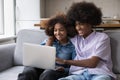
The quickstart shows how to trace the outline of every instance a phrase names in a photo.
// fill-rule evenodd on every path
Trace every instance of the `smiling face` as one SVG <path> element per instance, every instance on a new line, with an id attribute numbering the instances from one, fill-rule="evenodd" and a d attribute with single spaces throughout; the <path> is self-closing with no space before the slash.
<path id="1" fill-rule="evenodd" d="M 65 43 L 67 40 L 67 33 L 66 29 L 62 24 L 58 23 L 56 23 L 54 27 L 54 35 L 57 40 L 61 43 Z"/>
<path id="2" fill-rule="evenodd" d="M 75 27 L 77 31 L 77 32 L 79 35 L 84 37 L 85 39 L 91 32 L 92 34 L 92 26 L 89 24 L 83 23 L 79 23 L 81 22 L 76 21 L 76 26 Z"/>

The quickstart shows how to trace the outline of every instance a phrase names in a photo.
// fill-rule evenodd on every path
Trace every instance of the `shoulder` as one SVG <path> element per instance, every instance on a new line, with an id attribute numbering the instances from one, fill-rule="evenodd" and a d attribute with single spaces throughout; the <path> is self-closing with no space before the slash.
<path id="1" fill-rule="evenodd" d="M 59 46 L 59 42 L 56 38 L 53 42 L 53 45 L 55 45 Z"/>
<path id="2" fill-rule="evenodd" d="M 74 46 L 71 40 L 68 41 L 68 46 L 73 47 L 74 47 Z"/>
<path id="3" fill-rule="evenodd" d="M 70 39 L 72 41 L 70 42 L 74 42 L 77 41 L 80 37 L 81 36 L 77 35 Z"/>
<path id="4" fill-rule="evenodd" d="M 102 32 L 96 32 L 96 38 L 99 40 L 104 40 L 109 39 L 109 37 L 106 33 Z"/>
<path id="5" fill-rule="evenodd" d="M 44 40 L 39 44 L 41 45 L 45 45 L 48 39 L 48 38 Z"/>

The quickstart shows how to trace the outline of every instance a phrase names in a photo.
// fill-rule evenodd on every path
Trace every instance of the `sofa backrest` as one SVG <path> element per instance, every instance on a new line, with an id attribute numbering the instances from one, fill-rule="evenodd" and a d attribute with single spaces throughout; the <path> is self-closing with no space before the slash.
<path id="1" fill-rule="evenodd" d="M 113 72 L 117 74 L 120 74 L 120 61 L 119 63 L 120 59 L 120 30 L 106 30 L 105 33 L 107 33 L 110 38 L 111 44 L 111 53 L 113 64 Z"/>
<path id="2" fill-rule="evenodd" d="M 23 61 L 22 62 L 23 57 L 22 59 L 23 49 L 23 43 L 27 42 L 28 43 L 32 43 L 39 44 L 43 41 L 45 41 L 43 40 L 47 38 L 47 37 L 44 31 L 45 30 L 39 30 L 29 29 L 25 29 L 20 31 L 19 31 L 17 35 L 16 45 L 14 57 L 14 64 L 17 65 L 22 65 Z"/>

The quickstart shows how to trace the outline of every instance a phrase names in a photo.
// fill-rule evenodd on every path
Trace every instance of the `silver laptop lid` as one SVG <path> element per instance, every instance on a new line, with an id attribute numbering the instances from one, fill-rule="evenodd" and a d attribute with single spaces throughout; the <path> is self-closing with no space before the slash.
<path id="1" fill-rule="evenodd" d="M 55 67 L 55 62 L 56 52 L 56 48 L 54 47 L 49 46 L 45 46 L 37 44 L 29 43 L 24 43 L 23 46 L 23 64 L 24 66 L 28 66 L 40 68 L 45 69 L 54 69 Z"/>

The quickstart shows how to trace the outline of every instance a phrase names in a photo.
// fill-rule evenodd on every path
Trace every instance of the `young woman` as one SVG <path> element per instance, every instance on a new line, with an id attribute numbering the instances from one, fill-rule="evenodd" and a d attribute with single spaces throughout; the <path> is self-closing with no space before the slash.
<path id="1" fill-rule="evenodd" d="M 56 57 L 58 57 L 62 59 L 69 60 L 73 59 L 75 56 L 76 55 L 74 46 L 73 45 L 69 39 L 69 36 L 67 30 L 68 30 L 66 22 L 66 16 L 62 14 L 60 14 L 56 16 L 49 19 L 47 26 L 45 30 L 46 34 L 51 37 L 49 38 L 51 39 L 48 39 L 42 42 L 41 45 L 47 45 L 56 47 Z M 57 80 L 59 78 L 67 76 L 69 71 L 70 66 L 68 65 L 60 64 L 56 63 L 56 69 L 54 70 L 46 70 L 30 67 L 26 67 L 23 72 L 23 73 L 20 74 L 18 78 L 18 80 L 39 80 L 37 79 L 42 80 Z M 46 59 L 47 61 L 47 57 L 46 55 Z"/>
<path id="2" fill-rule="evenodd" d="M 75 50 L 73 45 L 69 39 L 68 33 L 67 30 L 68 30 L 66 22 L 66 16 L 61 14 L 61 15 L 55 17 L 48 21 L 48 24 L 46 28 L 46 33 L 48 36 L 52 36 L 49 38 L 53 38 L 52 39 L 52 41 L 48 41 L 51 40 L 51 39 L 48 39 L 46 43 L 45 41 L 46 45 L 57 47 L 56 48 L 56 53 L 57 51 L 56 56 L 57 57 L 67 60 L 70 60 L 74 58 L 75 56 Z M 40 79 L 41 80 L 56 80 L 61 77 L 68 75 L 69 69 L 69 67 L 71 66 L 67 65 L 56 64 L 56 69 L 54 70 L 46 70 L 41 74 Z M 50 43 L 51 42 L 53 43 Z"/>
<path id="3" fill-rule="evenodd" d="M 76 50 L 76 54 L 77 54 L 74 60 L 66 60 L 57 58 L 56 61 L 59 63 L 64 64 L 71 65 L 70 70 L 70 75 L 67 77 L 61 78 L 58 80 L 114 80 L 116 77 L 114 73 L 113 75 L 112 68 L 111 53 L 110 42 L 110 38 L 104 33 L 97 32 L 93 30 L 93 27 L 100 24 L 102 20 L 102 14 L 100 9 L 96 7 L 93 3 L 87 2 L 81 2 L 77 3 L 74 3 L 69 10 L 67 14 L 68 23 L 76 30 L 74 33 L 77 33 L 71 40 L 74 45 Z"/>

